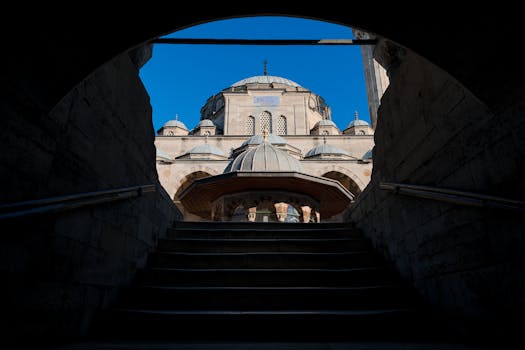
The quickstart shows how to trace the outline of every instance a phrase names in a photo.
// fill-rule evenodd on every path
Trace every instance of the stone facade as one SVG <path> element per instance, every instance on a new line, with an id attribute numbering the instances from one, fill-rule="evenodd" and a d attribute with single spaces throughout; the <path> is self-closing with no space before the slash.
<path id="1" fill-rule="evenodd" d="M 251 136 L 261 134 L 264 129 L 284 139 L 278 147 L 300 161 L 305 173 L 317 176 L 323 176 L 340 181 L 353 195 L 358 195 L 366 186 L 370 180 L 372 165 L 370 157 L 373 146 L 373 129 L 364 121 L 360 120 L 355 116 L 343 133 L 331 119 L 331 110 L 322 97 L 288 79 L 266 75 L 252 77 L 238 82 L 209 98 L 201 110 L 201 121 L 191 131 L 179 119 L 169 121 L 160 129 L 155 141 L 157 149 L 157 167 L 160 180 L 166 190 L 184 212 L 184 208 L 178 202 L 178 194 L 196 178 L 218 175 L 224 172 L 230 162 L 243 150 L 243 143 Z M 207 154 L 202 154 L 203 144 L 215 150 Z M 189 130 L 183 134 L 169 133 L 170 128 L 176 128 L 180 131 Z M 187 213 L 186 219 L 198 220 L 198 218 Z"/>
<path id="2" fill-rule="evenodd" d="M 476 318 L 490 332 L 507 327 L 522 317 L 525 309 L 525 287 L 523 276 L 523 215 L 511 210 L 465 206 L 418 198 L 397 195 L 378 189 L 381 181 L 440 187 L 518 200 L 523 200 L 524 186 L 520 179 L 524 176 L 523 167 L 519 166 L 524 149 L 525 124 L 523 120 L 523 95 L 500 111 L 491 111 L 473 95 L 445 72 L 412 52 L 406 51 L 402 57 L 387 57 L 391 84 L 382 99 L 376 131 L 376 143 L 372 181 L 356 202 L 349 218 L 359 226 L 373 242 L 376 248 L 397 267 L 403 277 L 412 282 L 426 299 L 441 312 L 458 317 L 458 326 L 469 324 Z M 389 50 L 384 55 L 401 52 L 393 48 L 393 43 L 383 43 Z"/>
<path id="3" fill-rule="evenodd" d="M 124 53 L 97 70 L 62 99 L 50 113 L 20 113 L 20 105 L 13 104 L 3 109 L 1 133 L 4 147 L 2 154 L 2 203 L 8 203 L 147 184 L 157 184 L 157 192 L 136 198 L 63 212 L 0 221 L 2 235 L 0 264 L 3 274 L 3 318 L 8 323 L 8 337 L 22 341 L 56 337 L 74 337 L 86 331 L 97 313 L 111 303 L 116 295 L 118 287 L 129 283 L 137 269 L 143 265 L 148 254 L 176 216 L 176 208 L 158 182 L 155 166 L 155 154 L 149 97 L 138 76 L 137 64 L 148 57 L 147 52 L 137 58 Z M 20 93 L 10 101 L 27 101 L 28 97 Z"/>

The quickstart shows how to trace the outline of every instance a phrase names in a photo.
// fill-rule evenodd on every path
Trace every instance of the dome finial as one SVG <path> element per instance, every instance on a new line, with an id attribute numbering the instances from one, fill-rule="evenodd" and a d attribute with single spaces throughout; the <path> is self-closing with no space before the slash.
<path id="1" fill-rule="evenodd" d="M 178 121 L 178 114 L 176 114 L 176 119 L 174 120 Z"/>
<path id="2" fill-rule="evenodd" d="M 355 111 L 354 114 L 354 118 L 355 120 L 359 120 L 358 111 Z"/>
<path id="3" fill-rule="evenodd" d="M 268 136 L 269 134 L 267 128 L 265 127 L 263 131 L 263 138 L 265 143 L 268 142 Z"/>
<path id="4" fill-rule="evenodd" d="M 267 65 L 268 61 L 266 60 L 264 60 L 264 73 L 263 71 L 264 76 L 267 76 L 268 75 L 267 70 Z"/>

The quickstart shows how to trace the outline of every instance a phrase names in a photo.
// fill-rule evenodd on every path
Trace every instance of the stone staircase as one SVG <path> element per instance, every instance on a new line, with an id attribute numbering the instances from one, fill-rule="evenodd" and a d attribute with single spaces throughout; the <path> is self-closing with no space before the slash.
<path id="1" fill-rule="evenodd" d="M 157 250 L 149 256 L 146 268 L 140 271 L 133 285 L 123 290 L 114 308 L 110 310 L 98 324 L 97 335 L 110 338 L 193 340 L 309 341 L 320 340 L 411 340 L 428 336 L 432 321 L 413 291 L 402 283 L 375 253 L 359 231 L 349 224 L 210 223 L 177 222 L 169 232 L 167 238 L 160 241 Z"/>

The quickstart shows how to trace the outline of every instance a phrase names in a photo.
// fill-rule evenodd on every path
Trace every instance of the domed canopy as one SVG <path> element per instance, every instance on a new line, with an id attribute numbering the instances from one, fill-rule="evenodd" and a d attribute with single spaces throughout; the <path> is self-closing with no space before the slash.
<path id="1" fill-rule="evenodd" d="M 273 76 L 263 75 L 261 76 L 255 76 L 241 80 L 231 85 L 233 87 L 240 86 L 248 84 L 257 83 L 261 83 L 266 84 L 275 83 L 287 85 L 294 87 L 300 87 L 300 85 L 293 81 L 282 77 L 277 76 Z"/>
<path id="2" fill-rule="evenodd" d="M 207 119 L 203 119 L 198 123 L 198 127 L 214 127 L 215 125 L 212 120 Z"/>
<path id="3" fill-rule="evenodd" d="M 178 127 L 183 129 L 188 130 L 184 123 L 178 120 L 169 120 L 162 126 L 167 127 Z"/>
<path id="4" fill-rule="evenodd" d="M 337 128 L 337 125 L 331 120 L 327 119 L 323 119 L 319 121 L 315 126 L 332 126 Z"/>
<path id="5" fill-rule="evenodd" d="M 263 135 L 259 134 L 260 135 L 255 135 L 251 137 L 242 144 L 241 147 L 243 146 L 250 145 L 256 145 L 260 144 L 264 142 L 264 139 Z M 283 138 L 277 135 L 273 134 L 269 133 L 271 134 L 268 134 L 268 140 L 267 142 L 271 144 L 284 145 L 289 143 Z"/>
<path id="6" fill-rule="evenodd" d="M 317 146 L 310 150 L 306 153 L 305 158 L 312 157 L 319 155 L 342 155 L 351 156 L 350 153 L 342 149 L 335 146 L 324 143 L 324 144 Z"/>
<path id="7" fill-rule="evenodd" d="M 211 154 L 219 156 L 226 157 L 226 156 L 223 151 L 216 147 L 212 145 L 208 144 L 203 144 L 195 147 L 191 149 L 188 153 L 189 154 Z"/>
<path id="8" fill-rule="evenodd" d="M 302 172 L 303 170 L 299 161 L 285 152 L 273 146 L 269 142 L 264 142 L 256 147 L 247 150 L 238 155 L 227 167 L 224 172 L 240 171 L 259 172 L 263 171 Z"/>

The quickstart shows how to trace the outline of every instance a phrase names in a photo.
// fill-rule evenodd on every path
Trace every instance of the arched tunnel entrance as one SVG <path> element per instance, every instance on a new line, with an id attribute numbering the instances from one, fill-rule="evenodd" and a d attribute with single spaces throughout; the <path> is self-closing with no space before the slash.
<path id="1" fill-rule="evenodd" d="M 393 41 L 386 41 L 376 53 L 389 72 L 391 84 L 382 99 L 375 137 L 374 170 L 370 186 L 362 193 L 350 217 L 361 227 L 374 244 L 435 307 L 470 320 L 508 320 L 509 330 L 524 308 L 522 219 L 512 211 L 472 207 L 400 196 L 380 190 L 380 181 L 440 187 L 520 200 L 525 192 L 523 184 L 515 180 L 525 173 L 520 157 L 523 153 L 523 66 L 508 63 L 508 56 L 486 48 L 486 42 L 497 42 L 503 47 L 514 47 L 518 29 L 508 12 L 503 24 L 493 31 L 482 30 L 494 26 L 494 15 L 489 22 L 479 17 L 466 27 L 463 18 L 448 16 L 446 27 L 441 19 L 426 18 L 424 25 L 413 26 L 409 15 L 400 15 L 395 28 L 374 16 L 335 11 L 326 14 L 306 9 L 300 13 L 277 7 L 274 12 L 311 16 L 367 29 Z M 45 18 L 45 23 L 20 21 L 6 40 L 5 45 L 11 48 L 2 58 L 6 63 L 1 134 L 5 147 L 2 158 L 3 203 L 148 183 L 158 184 L 154 163 L 151 122 L 140 116 L 147 114 L 148 101 L 144 95 L 132 101 L 132 108 L 118 103 L 118 99 L 141 85 L 138 77 L 128 74 L 142 62 L 139 49 L 117 56 L 173 29 L 226 16 L 254 14 L 238 10 L 218 10 L 212 15 L 192 11 L 178 17 L 160 17 L 148 28 L 137 26 L 134 20 L 148 15 L 148 8 L 132 9 L 138 16 L 98 16 L 96 29 L 92 25 L 93 17 L 76 18 L 76 24 L 66 23 L 60 18 Z M 141 260 L 174 217 L 168 198 L 159 193 L 135 202 L 67 214 L 40 228 L 28 225 L 6 228 L 5 250 L 21 254 L 4 254 L 2 265 L 8 279 L 6 284 L 15 306 L 34 312 L 32 332 L 40 336 L 52 329 L 56 334 L 79 333 L 104 298 L 129 281 L 137 262 Z M 52 296 L 54 307 L 38 306 L 17 292 L 27 287 L 35 294 Z M 46 252 L 28 243 L 43 240 L 42 227 L 55 241 Z M 49 269 L 37 263 L 51 256 Z M 512 59 L 522 62 L 523 53 L 515 51 Z M 67 31 L 61 26 L 52 29 L 49 23 L 70 25 Z M 57 318 L 52 322 L 44 321 L 52 311 Z M 100 98 L 100 91 L 112 92 L 109 98 Z M 34 39 L 28 46 L 24 39 L 29 34 Z M 34 276 L 23 283 L 20 276 Z M 72 38 L 83 45 L 70 45 Z M 64 327 L 64 319 L 73 320 Z M 25 234 L 17 234 L 21 226 Z"/>

